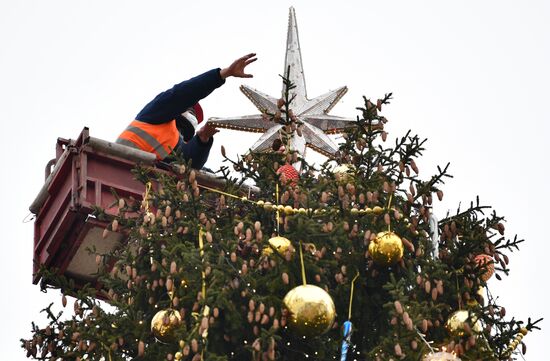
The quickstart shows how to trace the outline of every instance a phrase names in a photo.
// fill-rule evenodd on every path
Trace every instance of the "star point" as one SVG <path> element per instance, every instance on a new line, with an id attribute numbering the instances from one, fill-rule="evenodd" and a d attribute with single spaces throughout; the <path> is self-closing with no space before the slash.
<path id="1" fill-rule="evenodd" d="M 295 11 L 292 6 L 289 10 L 289 17 L 284 72 L 293 86 L 289 91 L 292 101 L 290 106 L 298 121 L 303 123 L 301 135 L 294 131 L 291 136 L 291 147 L 303 157 L 305 156 L 305 148 L 309 147 L 326 156 L 331 157 L 336 155 L 338 147 L 327 134 L 334 134 L 343 132 L 354 125 L 354 119 L 335 116 L 328 114 L 348 90 L 346 86 L 341 87 L 311 99 L 307 98 L 306 87 Z M 283 125 L 266 119 L 266 114 L 274 114 L 279 111 L 276 98 L 245 85 L 241 85 L 240 89 L 247 98 L 254 104 L 261 114 L 226 118 L 210 118 L 209 122 L 216 127 L 253 132 L 262 132 L 263 134 L 250 149 L 253 151 L 263 151 L 269 149 L 274 140 L 280 137 L 280 133 L 283 129 Z M 283 95 L 285 90 L 283 86 Z"/>

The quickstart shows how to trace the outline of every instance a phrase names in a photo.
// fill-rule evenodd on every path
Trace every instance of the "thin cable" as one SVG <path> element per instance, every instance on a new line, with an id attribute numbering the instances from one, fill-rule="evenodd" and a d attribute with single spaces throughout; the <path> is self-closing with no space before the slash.
<path id="1" fill-rule="evenodd" d="M 150 213 L 149 210 L 149 194 L 151 190 L 152 185 L 151 182 L 147 182 L 146 185 L 145 193 L 144 198 L 144 209 L 146 214 Z"/>
<path id="2" fill-rule="evenodd" d="M 391 206 L 392 201 L 393 193 L 390 193 L 390 195 L 386 209 L 389 215 L 389 211 Z M 391 218 L 390 221 L 388 224 L 388 232 L 391 232 Z"/>
<path id="3" fill-rule="evenodd" d="M 199 253 L 201 258 L 201 262 L 203 265 L 201 273 L 202 277 L 202 295 L 204 300 L 206 300 L 206 276 L 204 268 L 204 242 L 203 238 L 204 232 L 202 228 L 203 227 L 199 227 Z"/>
<path id="4" fill-rule="evenodd" d="M 277 182 L 276 184 L 276 227 L 277 235 L 279 235 L 280 227 L 279 225 L 280 221 L 280 212 L 278 208 L 279 202 L 279 186 Z"/>
<path id="5" fill-rule="evenodd" d="M 218 189 L 213 188 L 198 184 L 198 187 L 201 188 L 217 193 L 230 197 L 234 198 L 239 199 L 242 201 L 246 201 L 255 204 L 257 204 L 257 202 L 249 199 L 245 196 L 241 197 L 233 194 L 218 190 Z"/>
<path id="6" fill-rule="evenodd" d="M 352 310 L 352 306 L 354 290 L 354 284 L 356 280 L 359 276 L 359 272 L 358 271 L 356 275 L 353 279 L 351 285 L 350 298 L 349 303 L 348 316 L 348 320 L 351 319 Z"/>
<path id="7" fill-rule="evenodd" d="M 303 257 L 302 246 L 302 242 L 301 239 L 299 243 L 300 251 L 301 271 L 302 275 L 303 285 L 305 285 L 307 284 L 305 270 L 304 262 Z"/>

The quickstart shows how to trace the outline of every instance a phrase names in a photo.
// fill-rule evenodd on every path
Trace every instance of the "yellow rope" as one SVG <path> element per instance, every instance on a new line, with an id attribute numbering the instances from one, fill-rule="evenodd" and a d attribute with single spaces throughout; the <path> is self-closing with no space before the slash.
<path id="1" fill-rule="evenodd" d="M 392 201 L 393 193 L 390 193 L 390 195 L 386 209 L 388 213 L 389 213 L 391 206 Z M 391 220 L 390 218 L 390 223 L 388 225 L 388 232 L 391 232 Z"/>
<path id="2" fill-rule="evenodd" d="M 359 272 L 358 271 L 356 275 L 353 279 L 351 285 L 350 298 L 349 303 L 348 320 L 351 319 L 352 309 L 352 305 L 354 289 L 354 284 L 356 280 L 359 276 Z"/>
<path id="3" fill-rule="evenodd" d="M 301 271 L 302 275 L 303 285 L 306 285 L 307 283 L 304 264 L 302 248 L 302 241 L 300 241 L 299 244 L 301 267 Z"/>
<path id="4" fill-rule="evenodd" d="M 202 295 L 206 303 L 206 276 L 204 268 L 204 238 L 203 240 L 204 233 L 203 229 L 199 225 L 199 246 L 201 261 L 203 265 L 201 273 L 202 279 Z M 203 316 L 207 316 L 209 312 L 209 308 L 205 305 L 203 312 Z M 205 340 L 207 336 L 207 330 L 204 330 L 202 336 Z M 201 360 L 204 360 L 204 347 L 201 351 Z M 205 341 L 205 348 L 206 346 L 206 340 Z"/>
<path id="5" fill-rule="evenodd" d="M 205 282 L 206 275 L 204 269 L 204 239 L 203 241 L 204 232 L 202 228 L 199 228 L 199 246 L 201 261 L 203 263 L 202 274 L 202 294 L 204 299 L 206 300 L 206 280 Z"/>
<path id="6" fill-rule="evenodd" d="M 149 213 L 149 202 L 148 200 L 152 185 L 151 182 L 147 182 L 146 185 L 144 199 L 144 207 L 146 214 Z"/>
<path id="7" fill-rule="evenodd" d="M 254 204 L 258 204 L 257 203 L 256 201 L 253 201 L 244 196 L 242 197 L 232 194 L 213 188 L 205 186 L 198 184 L 198 187 L 214 192 L 230 197 L 242 200 L 242 201 L 246 201 Z"/>
<path id="8" fill-rule="evenodd" d="M 279 235 L 279 230 L 280 216 L 280 212 L 278 208 L 278 207 L 276 207 L 277 211 L 276 212 L 276 223 L 277 235 Z M 276 205 L 278 206 L 279 204 L 279 186 L 277 182 L 276 184 Z"/>

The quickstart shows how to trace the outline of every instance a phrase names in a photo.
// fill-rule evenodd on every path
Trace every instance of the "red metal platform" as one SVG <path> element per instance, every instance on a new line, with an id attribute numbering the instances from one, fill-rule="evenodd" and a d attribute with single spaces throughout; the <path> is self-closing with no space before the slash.
<path id="1" fill-rule="evenodd" d="M 142 199 L 144 185 L 133 178 L 131 171 L 138 163 L 149 166 L 155 167 L 155 155 L 118 144 L 91 137 L 88 129 L 85 128 L 76 140 L 58 139 L 56 149 L 56 158 L 48 164 L 46 182 L 29 210 L 36 215 L 34 234 L 34 259 L 33 282 L 37 283 L 39 279 L 36 273 L 41 264 L 51 268 L 57 268 L 59 272 L 74 279 L 78 286 L 88 282 L 94 283 L 97 267 L 94 257 L 89 255 L 87 248 L 94 246 L 100 253 L 106 253 L 124 241 L 124 234 L 110 231 L 107 237 L 103 239 L 103 233 L 108 221 L 101 221 L 92 216 L 96 207 L 102 208 L 107 216 L 115 216 L 118 211 L 113 191 L 120 197 Z M 224 184 L 211 173 L 199 172 L 197 179 L 200 184 L 218 188 Z M 51 164 L 55 164 L 53 171 L 49 170 Z"/>

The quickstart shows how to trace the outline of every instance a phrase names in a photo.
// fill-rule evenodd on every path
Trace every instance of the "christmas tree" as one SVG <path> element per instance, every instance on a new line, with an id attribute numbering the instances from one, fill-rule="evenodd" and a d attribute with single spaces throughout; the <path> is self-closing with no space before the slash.
<path id="1" fill-rule="evenodd" d="M 32 327 L 32 337 L 21 344 L 34 359 L 147 360 L 499 360 L 515 359 L 526 333 L 538 328 L 537 321 L 521 321 L 506 315 L 505 308 L 497 303 L 486 286 L 492 276 L 499 280 L 508 273 L 508 256 L 523 240 L 505 235 L 504 218 L 477 200 L 438 221 L 432 211 L 432 204 L 443 197 L 443 183 L 449 176 L 447 164 L 430 177 L 421 178 L 416 162 L 424 150 L 425 140 L 410 132 L 392 142 L 386 136 L 387 120 L 381 112 L 391 99 L 391 93 L 374 102 L 365 98 L 356 120 L 347 124 L 338 152 L 321 165 L 311 164 L 295 146 L 295 137 L 302 137 L 308 125 L 292 111 L 296 95 L 290 67 L 283 78 L 284 92 L 274 111 L 264 111 L 263 120 L 279 127 L 269 150 L 252 151 L 237 160 L 227 158 L 217 174 L 226 181 L 223 190 L 198 185 L 195 172 L 182 159 L 172 165 L 172 173 L 137 167 L 134 175 L 145 184 L 143 201 L 118 198 L 119 216 L 111 220 L 107 232 L 122 232 L 127 236 L 124 244 L 106 255 L 89 250 L 96 259 L 100 289 L 87 287 L 77 290 L 72 283 L 52 270 L 41 269 L 42 288 L 60 288 L 64 308 L 70 296 L 74 311 L 68 319 L 52 304 L 44 309 L 50 322 Z"/>

